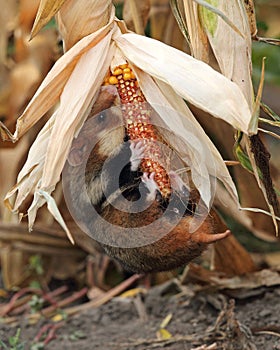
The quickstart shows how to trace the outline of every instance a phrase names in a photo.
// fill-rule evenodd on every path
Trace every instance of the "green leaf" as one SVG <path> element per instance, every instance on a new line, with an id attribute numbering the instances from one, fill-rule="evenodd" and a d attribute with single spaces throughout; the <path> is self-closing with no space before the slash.
<path id="1" fill-rule="evenodd" d="M 280 122 L 280 118 L 269 106 L 262 102 L 261 103 L 261 107 L 266 114 L 267 114 L 273 119 L 277 122 Z M 278 126 L 277 124 L 276 126 Z"/>
<path id="2" fill-rule="evenodd" d="M 200 11 L 201 21 L 205 27 L 213 37 L 214 37 L 218 23 L 218 19 L 217 16 L 219 16 L 238 34 L 242 37 L 244 38 L 244 36 L 240 31 L 234 24 L 223 12 L 219 10 L 219 9 L 215 7 L 218 6 L 220 0 L 206 0 L 208 1 L 200 0 L 192 0 L 194 1 L 200 5 Z"/>

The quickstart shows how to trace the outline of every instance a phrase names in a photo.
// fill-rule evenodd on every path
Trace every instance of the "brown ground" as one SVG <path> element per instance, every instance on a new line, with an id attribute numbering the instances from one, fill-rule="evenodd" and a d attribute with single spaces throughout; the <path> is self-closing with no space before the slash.
<path id="1" fill-rule="evenodd" d="M 35 325 L 29 325 L 23 317 L 20 323 L 21 333 L 20 340 L 25 342 L 25 349 L 50 349 L 61 350 L 66 349 L 93 350 L 145 350 L 154 349 L 183 350 L 197 349 L 252 350 L 256 349 L 265 350 L 280 350 L 280 325 L 279 321 L 280 309 L 280 287 L 268 288 L 261 288 L 254 290 L 244 300 L 236 299 L 234 312 L 231 304 L 230 297 L 216 292 L 202 291 L 194 293 L 194 286 L 184 286 L 180 292 L 173 282 L 168 282 L 163 285 L 151 288 L 146 295 L 131 298 L 115 298 L 105 305 L 95 309 L 91 309 L 67 319 L 63 325 L 56 332 L 57 337 L 44 347 L 32 346 L 35 337 L 45 324 L 51 321 L 42 321 Z M 159 342 L 156 337 L 162 322 L 168 314 L 172 314 L 171 320 L 165 328 L 172 335 L 171 339 Z M 16 328 L 2 324 L 0 328 L 0 339 L 7 344 L 8 338 L 16 333 Z M 199 347 L 205 343 L 209 347 Z"/>

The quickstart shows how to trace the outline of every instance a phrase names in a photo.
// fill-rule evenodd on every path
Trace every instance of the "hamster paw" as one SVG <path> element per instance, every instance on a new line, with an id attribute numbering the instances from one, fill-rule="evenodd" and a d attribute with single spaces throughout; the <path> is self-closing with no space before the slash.
<path id="1" fill-rule="evenodd" d="M 142 181 L 148 190 L 149 192 L 149 193 L 146 200 L 151 201 L 155 200 L 157 192 L 158 192 L 159 188 L 154 179 L 155 175 L 155 173 L 148 174 L 146 171 L 142 176 Z"/>
<path id="2" fill-rule="evenodd" d="M 144 157 L 144 154 L 146 147 L 143 140 L 138 140 L 134 141 L 131 141 L 130 145 L 131 155 L 130 159 L 131 167 L 131 171 L 137 171 L 139 167 L 141 161 Z"/>

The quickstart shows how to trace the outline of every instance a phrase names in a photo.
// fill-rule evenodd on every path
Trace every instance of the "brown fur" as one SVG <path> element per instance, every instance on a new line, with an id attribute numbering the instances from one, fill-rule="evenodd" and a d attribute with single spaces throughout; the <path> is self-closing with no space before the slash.
<path id="1" fill-rule="evenodd" d="M 217 233 L 215 214 L 212 210 L 198 228 L 194 232 L 190 232 L 190 221 L 198 222 L 199 218 L 190 213 L 182 217 L 175 227 L 173 220 L 176 215 L 164 216 L 163 221 L 158 220 L 164 215 L 165 210 L 158 199 L 154 200 L 147 209 L 135 214 L 129 212 L 123 203 L 121 194 L 113 194 L 113 203 L 119 205 L 123 210 L 116 209 L 114 205 L 105 202 L 98 209 L 99 214 L 108 222 L 116 226 L 103 226 L 100 222 L 92 220 L 90 207 L 98 204 L 102 195 L 102 191 L 100 187 L 100 175 L 104 162 L 108 156 L 112 158 L 118 156 L 121 151 L 121 145 L 124 135 L 124 127 L 119 127 L 113 130 L 114 122 L 117 126 L 119 122 L 119 115 L 110 115 L 110 117 L 100 124 L 97 117 L 92 120 L 97 122 L 92 124 L 92 130 L 82 131 L 83 135 L 73 143 L 69 157 L 69 166 L 67 172 L 67 178 L 70 195 L 69 199 L 73 201 L 75 209 L 82 226 L 90 227 L 90 231 L 103 234 L 115 241 L 115 247 L 107 244 L 101 244 L 108 254 L 119 261 L 128 269 L 137 272 L 160 271 L 172 269 L 187 263 L 201 254 L 208 244 L 227 237 L 231 232 Z M 119 228 L 143 228 L 143 237 L 132 237 L 139 240 L 139 246 L 126 249 L 118 239 L 131 239 L 132 236 L 115 237 L 114 227 L 118 233 Z M 87 161 L 86 170 L 83 174 L 79 171 L 79 166 L 82 162 L 82 149 L 86 148 L 92 137 L 98 137 L 97 142 Z M 144 238 L 146 231 L 143 226 L 151 224 L 155 223 L 154 231 L 149 234 L 155 237 L 151 243 L 142 246 L 140 242 L 147 242 Z M 199 198 L 196 191 L 191 191 L 191 198 L 197 204 Z M 107 173 L 104 177 L 109 179 L 113 174 Z M 111 130 L 108 135 L 107 130 Z"/>

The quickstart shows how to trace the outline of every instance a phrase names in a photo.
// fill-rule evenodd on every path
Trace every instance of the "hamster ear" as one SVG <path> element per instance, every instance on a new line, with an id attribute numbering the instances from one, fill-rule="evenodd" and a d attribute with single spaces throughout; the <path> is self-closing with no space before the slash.
<path id="1" fill-rule="evenodd" d="M 87 140 L 88 139 L 79 137 L 79 138 L 73 141 L 69 154 L 67 159 L 70 166 L 75 167 L 79 166 L 84 163 L 87 160 L 86 153 L 88 156 L 87 151 Z"/>
<path id="2" fill-rule="evenodd" d="M 67 159 L 70 166 L 75 167 L 80 166 L 82 163 L 82 158 L 81 153 L 79 149 L 71 149 Z"/>

